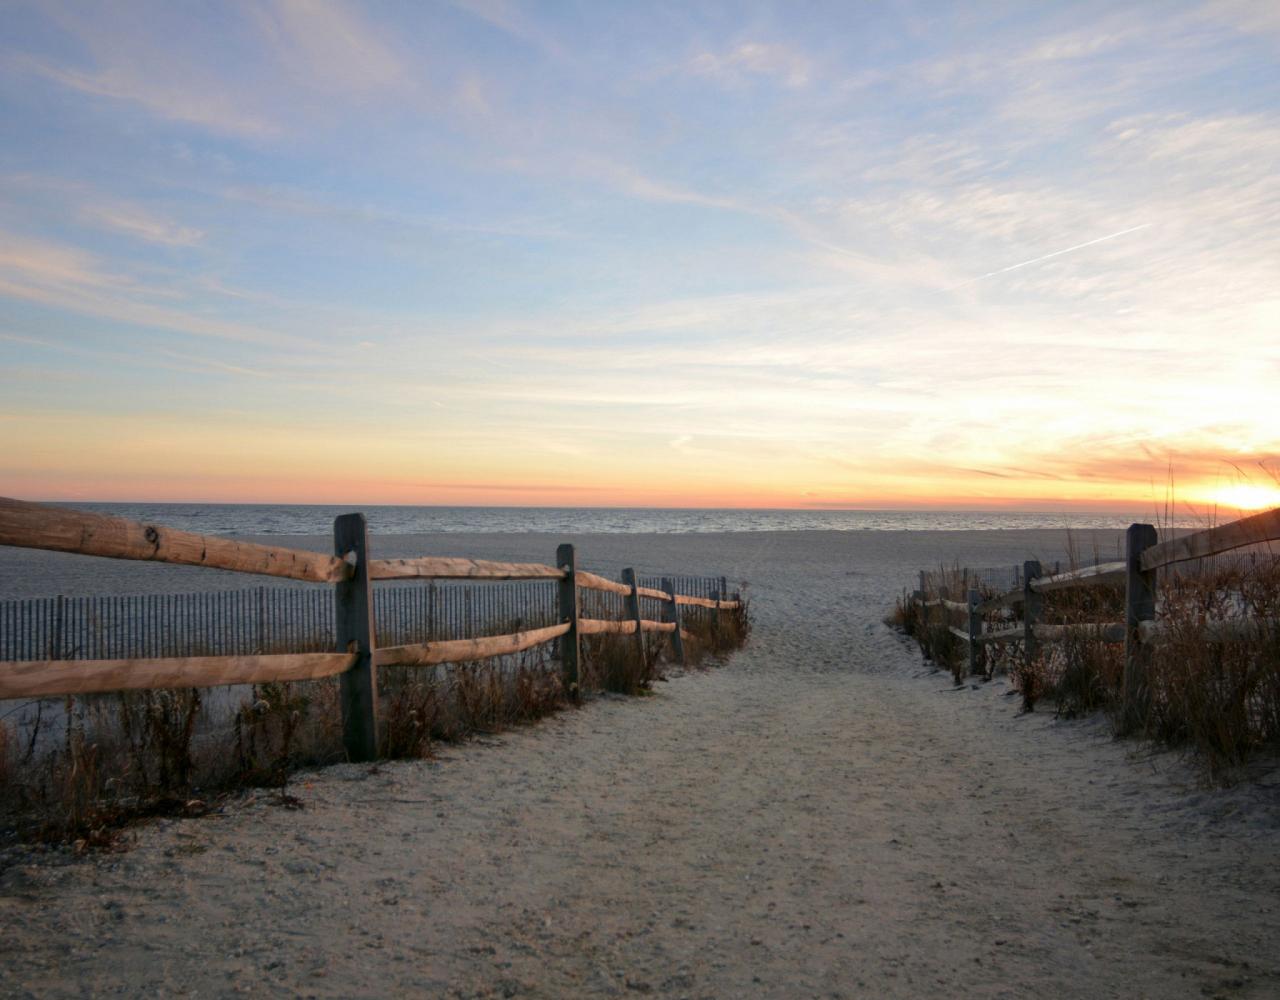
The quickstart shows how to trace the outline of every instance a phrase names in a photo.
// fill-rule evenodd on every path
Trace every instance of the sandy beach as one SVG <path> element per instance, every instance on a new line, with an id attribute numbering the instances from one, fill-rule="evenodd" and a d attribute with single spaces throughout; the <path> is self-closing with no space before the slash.
<path id="1" fill-rule="evenodd" d="M 31 858 L 0 873 L 0 992 L 7 996 L 183 995 L 529 997 L 621 996 L 720 997 L 1264 997 L 1280 995 L 1280 767 L 1227 790 L 1207 789 L 1187 761 L 1111 740 L 1106 720 L 1054 721 L 1050 708 L 1020 717 L 1003 679 L 956 689 L 881 621 L 896 592 L 941 560 L 980 568 L 1064 557 L 1064 533 L 1038 532 L 768 532 L 708 535 L 596 535 L 576 537 L 581 565 L 599 571 L 719 573 L 746 583 L 756 624 L 749 646 L 719 669 L 675 676 L 647 698 L 594 698 L 585 708 L 462 746 L 442 746 L 434 760 L 337 767 L 298 775 L 289 788 L 303 808 L 283 809 L 268 792 L 246 795 L 205 819 L 159 821 L 139 828 L 131 851 L 79 859 Z M 0 549 L 0 596 L 227 587 L 236 579 L 209 572 Z M 549 561 L 561 536 L 456 535 L 375 537 L 376 555 L 450 554 Z M 1113 553 L 1115 532 L 1077 534 L 1078 551 Z M 325 538 L 289 542 L 327 549 Z"/>

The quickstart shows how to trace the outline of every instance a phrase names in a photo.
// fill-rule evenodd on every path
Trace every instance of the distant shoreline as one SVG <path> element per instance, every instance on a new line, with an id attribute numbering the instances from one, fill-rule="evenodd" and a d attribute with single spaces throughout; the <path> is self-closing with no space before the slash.
<path id="1" fill-rule="evenodd" d="M 1117 529 L 996 529 L 861 531 L 799 530 L 677 533 L 473 532 L 385 533 L 371 530 L 371 548 L 377 557 L 403 558 L 419 555 L 460 555 L 480 558 L 550 562 L 560 541 L 575 542 L 583 567 L 611 575 L 628 565 L 643 573 L 686 573 L 722 575 L 762 588 L 816 560 L 846 562 L 849 573 L 877 579 L 885 601 L 920 570 L 955 561 L 974 568 L 1009 566 L 1031 557 L 1050 562 L 1066 558 L 1069 544 L 1086 563 L 1096 554 L 1112 559 L 1124 532 Z M 149 593 L 203 592 L 259 586 L 312 586 L 200 568 L 107 559 L 0 546 L 0 598 Z M 329 533 L 235 536 L 317 551 L 331 550 Z"/>
<path id="2" fill-rule="evenodd" d="M 93 503 L 63 504 L 97 513 L 212 535 L 281 537 L 328 534 L 335 516 L 357 510 L 364 511 L 374 534 L 411 535 L 447 533 L 519 535 L 529 533 L 601 535 L 622 534 L 687 534 L 816 530 L 836 532 L 1066 529 L 1077 531 L 1125 528 L 1136 520 L 1167 524 L 1165 518 L 1124 511 L 1046 510 L 929 510 L 681 508 L 527 507 L 473 507 L 238 504 Z M 1202 519 L 1180 516 L 1178 526 L 1204 527 Z"/>

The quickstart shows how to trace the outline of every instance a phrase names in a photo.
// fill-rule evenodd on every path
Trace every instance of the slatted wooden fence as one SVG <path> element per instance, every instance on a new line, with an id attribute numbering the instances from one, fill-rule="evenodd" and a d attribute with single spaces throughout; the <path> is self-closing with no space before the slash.
<path id="1" fill-rule="evenodd" d="M 987 643 L 1021 642 L 1027 663 L 1037 655 L 1038 645 L 1080 635 L 1125 645 L 1123 689 L 1122 725 L 1130 729 L 1142 715 L 1147 688 L 1147 668 L 1152 649 L 1168 631 L 1158 617 L 1158 571 L 1176 564 L 1214 557 L 1246 547 L 1280 540 L 1280 507 L 1229 523 L 1160 542 L 1154 525 L 1133 523 L 1126 531 L 1124 559 L 1064 572 L 1044 573 L 1039 561 L 1028 561 L 1011 573 L 1017 585 L 985 600 L 977 587 L 967 587 L 964 601 L 955 601 L 943 586 L 931 585 L 931 575 L 921 571 L 921 587 L 911 595 L 910 602 L 922 609 L 927 623 L 931 612 L 937 613 L 953 635 L 967 645 L 970 673 L 978 673 L 979 650 Z M 1125 592 L 1125 621 L 1099 622 L 1055 625 L 1042 622 L 1044 594 L 1060 590 L 1101 585 L 1123 585 Z M 1204 622 L 1204 636 L 1211 642 L 1254 634 L 1262 624 L 1246 618 Z M 1002 628 L 986 629 L 983 614 L 1003 609 L 1021 610 L 1020 621 Z M 952 614 L 964 614 L 964 628 L 949 623 Z"/>
<path id="2" fill-rule="evenodd" d="M 201 649 L 181 648 L 173 633 L 124 657 L 100 657 L 118 647 L 96 645 L 81 630 L 68 650 L 68 598 L 54 603 L 49 629 L 54 647 L 38 657 L 0 662 L 0 699 L 158 688 L 187 688 L 341 677 L 344 742 L 351 760 L 369 760 L 377 755 L 377 667 L 424 665 L 504 657 L 548 642 L 557 642 L 565 689 L 576 699 L 579 695 L 580 639 L 586 635 L 634 634 L 642 647 L 646 632 L 669 636 L 675 655 L 683 660 L 682 608 L 726 610 L 740 607 L 740 597 L 729 597 L 722 577 L 718 587 L 684 577 L 692 592 L 679 590 L 673 579 L 641 580 L 629 569 L 618 582 L 578 568 L 573 545 L 560 545 L 554 565 L 442 557 L 374 559 L 364 514 L 345 514 L 334 521 L 334 555 L 231 540 L 0 497 L 0 544 L 108 557 L 199 566 L 332 586 L 328 615 L 331 643 L 321 648 L 294 629 L 281 644 L 266 642 L 265 623 L 279 621 L 282 602 L 318 622 L 321 611 L 314 597 L 303 599 L 258 591 L 258 600 L 272 602 L 272 613 L 253 605 L 253 590 L 216 606 L 226 633 L 242 635 L 241 642 Z M 438 635 L 430 608 L 394 588 L 374 590 L 373 581 L 416 581 L 536 582 L 546 588 L 546 615 L 505 619 L 522 622 L 518 631 L 491 635 Z M 192 609 L 153 596 L 147 606 L 167 615 Z M 0 651 L 17 647 L 8 630 L 0 632 Z M 244 645 L 256 624 L 262 630 L 250 652 Z M 393 644 L 380 645 L 376 638 L 390 634 Z"/>
<path id="3" fill-rule="evenodd" d="M 268 586 L 232 590 L 99 596 L 57 596 L 0 600 L 0 661 L 45 659 L 58 660 L 333 651 L 334 600 L 327 588 Z M 539 581 L 502 581 L 483 586 L 460 581 L 431 581 L 423 585 L 393 583 L 379 588 L 375 610 L 378 637 L 386 645 L 456 636 L 475 637 L 508 625 L 540 627 L 555 623 L 555 585 Z"/>

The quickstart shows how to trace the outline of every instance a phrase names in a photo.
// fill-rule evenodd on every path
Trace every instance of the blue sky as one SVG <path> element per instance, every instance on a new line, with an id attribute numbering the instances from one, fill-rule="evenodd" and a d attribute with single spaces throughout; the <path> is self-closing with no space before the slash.
<path id="1" fill-rule="evenodd" d="M 0 11 L 0 415 L 11 443 L 0 457 L 0 487 L 16 496 L 425 502 L 862 504 L 1144 501 L 1177 484 L 1272 479 L 1280 438 L 1274 388 L 1280 364 L 1280 7 L 1273 4 L 693 4 L 278 3 L 4 5 Z"/>

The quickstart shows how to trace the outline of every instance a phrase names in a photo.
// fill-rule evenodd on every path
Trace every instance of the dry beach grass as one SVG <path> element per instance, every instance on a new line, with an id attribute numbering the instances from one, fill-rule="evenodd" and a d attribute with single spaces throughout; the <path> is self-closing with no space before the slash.
<path id="1" fill-rule="evenodd" d="M 722 669 L 674 676 L 646 698 L 603 697 L 584 708 L 448 749 L 437 758 L 308 771 L 289 785 L 299 808 L 282 809 L 274 793 L 250 796 L 209 817 L 152 822 L 126 854 L 22 859 L 0 875 L 0 970 L 11 995 L 77 996 L 111 992 L 345 996 L 550 997 L 652 994 L 676 997 L 1034 996 L 1266 997 L 1280 992 L 1279 774 L 1274 769 L 1229 789 L 1207 788 L 1181 758 L 1111 741 L 1106 722 L 1017 714 L 1002 680 L 954 687 L 922 666 L 918 652 L 879 620 L 913 570 L 943 557 L 973 566 L 1056 558 L 1064 540 L 1057 532 L 888 534 L 869 532 L 694 536 L 596 536 L 573 539 L 594 565 L 609 570 L 643 557 L 653 570 L 717 570 L 752 582 L 752 641 Z M 555 540 L 527 536 L 435 537 L 387 541 L 396 551 L 538 558 Z M 4 552 L 10 580 L 32 570 L 34 555 Z M 41 564 L 47 581 L 72 572 L 57 558 Z"/>
<path id="2" fill-rule="evenodd" d="M 284 786 L 297 769 L 345 761 L 337 678 L 317 680 L 259 684 L 227 692 L 232 704 L 230 724 L 219 725 L 205 710 L 208 693 L 197 690 L 136 691 L 62 698 L 53 704 L 36 702 L 23 728 L 0 726 L 0 849 L 10 842 L 69 844 L 76 850 L 118 847 L 130 825 L 142 818 L 168 814 L 197 815 L 239 789 Z M 384 666 L 379 672 L 379 758 L 391 760 L 429 757 L 436 743 L 454 743 L 534 721 L 570 705 L 551 646 L 541 646 L 504 658 L 429 667 Z M 668 639 L 649 637 L 642 651 L 633 637 L 603 634 L 582 640 L 582 692 L 647 695 L 665 661 L 672 657 Z M 684 647 L 686 662 L 695 667 L 743 646 L 751 624 L 746 601 L 721 614 L 690 608 Z M 518 632 L 519 621 L 490 625 L 494 635 Z"/>
<path id="3" fill-rule="evenodd" d="M 1038 701 L 1050 701 L 1058 715 L 1070 718 L 1100 710 L 1109 713 L 1117 733 L 1147 739 L 1166 746 L 1192 751 L 1211 779 L 1228 783 L 1238 778 L 1253 756 L 1274 757 L 1280 748 L 1280 558 L 1265 545 L 1257 550 L 1170 567 L 1160 573 L 1157 618 L 1165 632 L 1151 651 L 1139 712 L 1123 713 L 1124 644 L 1103 640 L 1101 623 L 1125 621 L 1124 586 L 1112 584 L 1052 591 L 1044 595 L 1039 620 L 1049 625 L 1100 626 L 1040 645 L 1029 658 L 1021 640 L 981 646 L 977 666 L 981 674 L 1007 673 L 1021 695 L 1022 711 L 1033 711 Z M 951 672 L 956 684 L 963 684 L 969 671 L 968 645 L 949 630 L 948 624 L 964 625 L 965 612 L 922 607 L 905 596 L 898 598 L 886 622 L 916 639 L 925 657 Z M 952 594 L 964 594 L 963 570 L 956 565 L 935 575 Z M 1017 619 L 1014 610 L 1001 609 L 986 614 L 988 629 L 1006 628 Z M 1214 623 L 1250 624 L 1248 630 L 1224 638 L 1214 632 Z M 1005 588 L 983 585 L 978 592 L 984 601 Z M 1073 556 L 1064 569 L 1080 565 Z"/>

